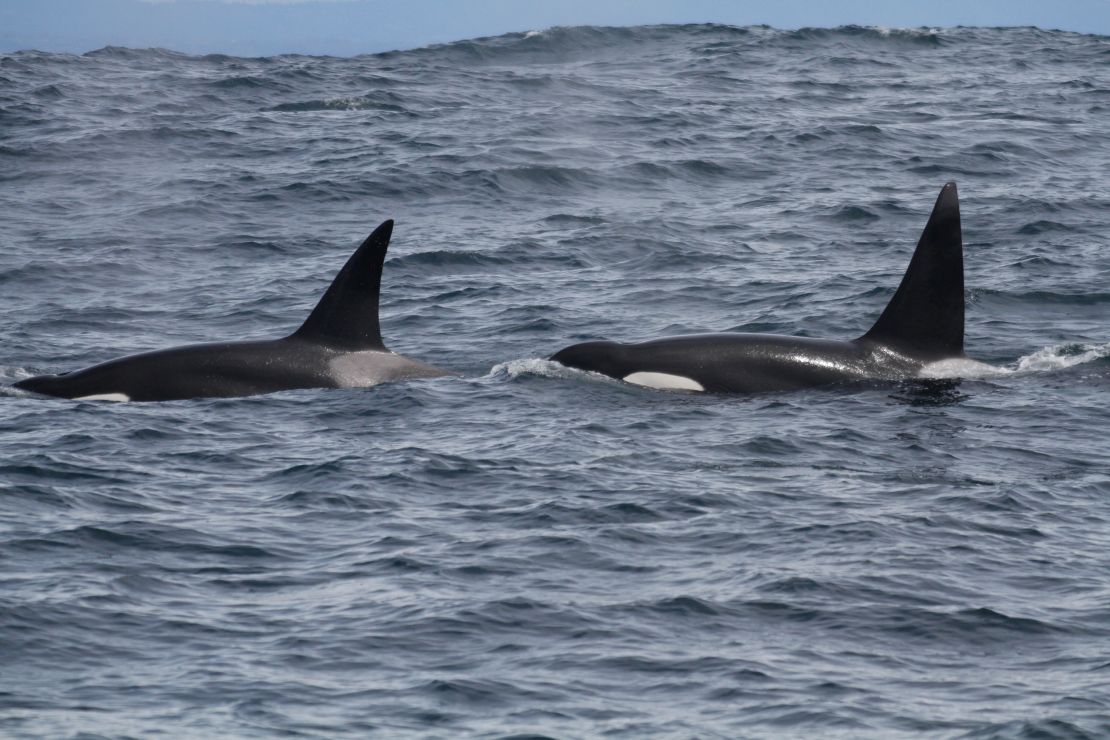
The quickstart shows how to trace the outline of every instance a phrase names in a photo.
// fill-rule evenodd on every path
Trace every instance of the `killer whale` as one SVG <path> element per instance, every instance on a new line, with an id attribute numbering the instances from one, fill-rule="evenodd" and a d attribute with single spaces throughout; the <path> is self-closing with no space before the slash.
<path id="1" fill-rule="evenodd" d="M 629 344 L 609 341 L 593 341 L 568 346 L 549 358 L 560 364 L 653 388 L 724 393 L 748 393 L 802 389 L 843 382 L 876 379 L 902 379 L 916 377 L 927 364 L 941 360 L 964 359 L 964 284 L 961 224 L 956 183 L 949 182 L 943 186 L 898 289 L 872 328 L 857 339 L 845 341 L 765 334 L 725 333 L 680 336 Z"/>
<path id="2" fill-rule="evenodd" d="M 387 349 L 381 337 L 378 311 L 382 270 L 393 227 L 389 219 L 372 232 L 342 268 L 304 323 L 294 333 L 281 339 L 188 345 L 128 356 L 69 373 L 33 377 L 14 383 L 15 387 L 44 395 L 79 400 L 162 401 L 196 398 L 246 396 L 293 389 L 318 388 L 365 387 L 388 381 L 443 376 L 452 373 L 396 354 Z"/>

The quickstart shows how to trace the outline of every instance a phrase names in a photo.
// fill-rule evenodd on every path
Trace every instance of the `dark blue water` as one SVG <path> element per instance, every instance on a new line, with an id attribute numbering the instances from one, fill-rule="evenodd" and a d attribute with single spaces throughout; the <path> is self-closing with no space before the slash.
<path id="1" fill-rule="evenodd" d="M 1026 29 L 778 31 L 710 26 L 556 29 L 355 58 L 186 56 L 162 50 L 105 49 L 81 56 L 21 52 L 0 57 L 0 731 L 5 736 L 627 737 L 1103 737 L 1110 729 L 1110 38 Z M 852 339 L 867 329 L 893 293 L 938 190 L 948 178 L 960 182 L 966 250 L 969 354 L 995 368 L 968 365 L 945 379 L 736 398 L 657 392 L 559 370 L 540 360 L 573 341 L 736 329 Z M 9 388 L 27 375 L 73 369 L 133 352 L 197 341 L 276 337 L 296 328 L 358 241 L 388 217 L 398 220 L 383 285 L 383 333 L 393 350 L 460 372 L 464 377 L 224 400 L 139 404 L 45 400 Z"/>

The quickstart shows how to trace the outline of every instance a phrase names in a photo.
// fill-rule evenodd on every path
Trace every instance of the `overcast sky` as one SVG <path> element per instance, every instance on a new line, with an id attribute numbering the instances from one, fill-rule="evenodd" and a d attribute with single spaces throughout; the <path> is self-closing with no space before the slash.
<path id="1" fill-rule="evenodd" d="M 1110 0 L 549 0 L 543 3 L 532 0 L 0 0 L 0 51 L 31 49 L 80 53 L 108 45 L 138 48 L 161 47 L 189 53 L 218 52 L 245 56 L 290 53 L 348 55 L 398 49 L 515 31 L 539 30 L 556 25 L 632 25 L 662 23 L 715 22 L 736 25 L 766 24 L 779 28 L 857 24 L 895 28 L 925 26 L 1035 26 L 1110 35 Z"/>

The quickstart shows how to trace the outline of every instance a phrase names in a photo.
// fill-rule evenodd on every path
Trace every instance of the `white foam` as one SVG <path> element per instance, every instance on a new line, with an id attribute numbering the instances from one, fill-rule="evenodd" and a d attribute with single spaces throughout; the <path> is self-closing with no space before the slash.
<path id="1" fill-rule="evenodd" d="M 325 100 L 325 104 L 329 109 L 342 110 L 352 112 L 364 109 L 368 107 L 366 99 L 352 96 L 330 98 Z"/>
<path id="2" fill-rule="evenodd" d="M 1090 362 L 1110 355 L 1110 344 L 1088 345 L 1070 343 L 1049 346 L 1021 357 L 1010 366 L 996 366 L 965 358 L 938 361 L 924 366 L 919 372 L 918 377 L 935 379 L 948 378 L 964 378 L 973 379 L 992 378 L 1020 374 L 1026 374 L 1057 371 Z"/>
<path id="3" fill-rule="evenodd" d="M 102 401 L 123 402 L 127 402 L 131 400 L 130 397 L 122 393 L 108 393 L 104 394 L 95 394 L 87 396 L 73 398 L 76 401 Z"/>
<path id="4" fill-rule="evenodd" d="M 646 387 L 665 390 L 684 390 L 701 392 L 705 390 L 701 384 L 691 378 L 665 373 L 640 371 L 632 373 L 624 377 L 624 381 Z"/>
<path id="5" fill-rule="evenodd" d="M 1050 346 L 1018 359 L 1016 370 L 1020 372 L 1041 372 L 1057 370 L 1071 367 L 1093 361 L 1110 355 L 1110 343 L 1097 345 L 1065 344 Z"/>
<path id="6" fill-rule="evenodd" d="M 495 365 L 488 373 L 487 378 L 500 378 L 512 380 L 525 375 L 535 375 L 545 377 L 559 377 L 563 378 L 570 377 L 581 372 L 551 360 L 536 358 L 523 358 L 509 361 Z"/>

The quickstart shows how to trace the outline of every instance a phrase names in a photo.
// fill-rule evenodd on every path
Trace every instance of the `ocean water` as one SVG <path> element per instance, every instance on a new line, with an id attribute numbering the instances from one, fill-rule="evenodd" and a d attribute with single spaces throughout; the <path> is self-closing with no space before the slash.
<path id="1" fill-rule="evenodd" d="M 14 737 L 853 737 L 1084 738 L 1110 734 L 1110 38 L 1031 29 L 775 29 L 696 26 L 560 28 L 352 58 L 187 56 L 169 51 L 108 48 L 80 56 L 25 51 L 0 57 L 0 736 Z M 894 291 L 940 186 L 954 178 L 961 189 L 967 280 L 967 362 L 919 381 L 736 397 L 657 392 L 560 369 L 542 359 L 571 342 L 737 329 L 851 339 L 867 330 Z M 384 218 L 397 221 L 383 282 L 383 333 L 390 348 L 462 375 L 358 390 L 304 390 L 243 399 L 124 404 L 41 399 L 10 388 L 31 374 L 69 370 L 133 352 L 199 341 L 277 337 L 297 327 L 353 248 Z"/>

